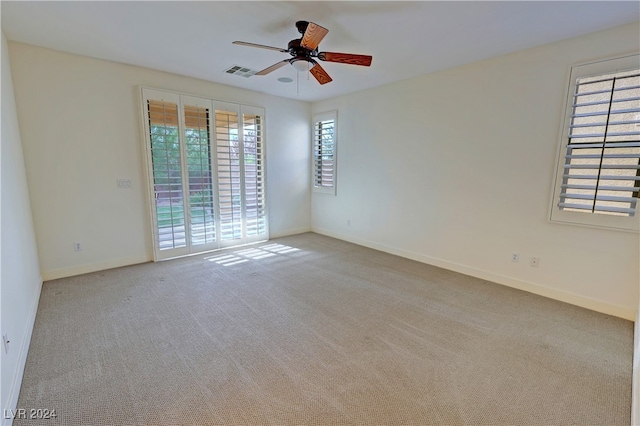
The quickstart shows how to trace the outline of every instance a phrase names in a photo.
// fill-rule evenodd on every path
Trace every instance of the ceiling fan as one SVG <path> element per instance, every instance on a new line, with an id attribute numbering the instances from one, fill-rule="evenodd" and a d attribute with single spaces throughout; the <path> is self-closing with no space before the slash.
<path id="1" fill-rule="evenodd" d="M 234 41 L 233 44 L 248 46 L 272 50 L 290 54 L 292 58 L 283 60 L 260 71 L 254 75 L 266 75 L 278 69 L 287 64 L 291 64 L 297 71 L 309 71 L 321 85 L 331 82 L 332 78 L 327 73 L 314 58 L 316 58 L 322 61 L 364 66 L 371 66 L 372 56 L 364 55 L 333 52 L 318 52 L 318 45 L 328 32 L 326 28 L 312 22 L 302 21 L 297 21 L 296 26 L 302 37 L 289 41 L 287 49 L 239 41 Z"/>

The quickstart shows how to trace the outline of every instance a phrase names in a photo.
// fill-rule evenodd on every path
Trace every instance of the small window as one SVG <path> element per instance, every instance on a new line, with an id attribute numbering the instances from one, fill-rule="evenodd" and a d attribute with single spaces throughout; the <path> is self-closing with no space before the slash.
<path id="1" fill-rule="evenodd" d="M 313 118 L 313 152 L 312 183 L 314 192 L 327 193 L 336 195 L 336 172 L 337 140 L 337 111 L 332 111 L 326 113 L 316 114 Z"/>
<path id="2" fill-rule="evenodd" d="M 551 217 L 552 221 L 638 231 L 640 176 L 640 64 L 638 54 L 627 57 L 572 67 L 570 85 L 560 149 Z"/>

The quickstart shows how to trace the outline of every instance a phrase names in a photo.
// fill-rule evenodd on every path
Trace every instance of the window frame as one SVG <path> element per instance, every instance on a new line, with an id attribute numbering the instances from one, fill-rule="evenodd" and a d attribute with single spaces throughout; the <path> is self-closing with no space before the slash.
<path id="1" fill-rule="evenodd" d="M 628 54 L 600 60 L 576 64 L 571 67 L 567 87 L 563 117 L 559 135 L 555 170 L 549 210 L 549 222 L 556 223 L 622 231 L 638 233 L 640 229 L 640 199 L 636 207 L 635 216 L 619 216 L 562 210 L 558 205 L 560 198 L 569 139 L 568 135 L 572 120 L 574 96 L 576 85 L 578 79 L 620 72 L 640 67 L 640 54 Z"/>
<path id="2" fill-rule="evenodd" d="M 311 135 L 311 187 L 313 193 L 336 195 L 337 193 L 337 184 L 338 130 L 338 110 L 332 110 L 330 111 L 322 112 L 313 114 L 312 118 Z M 318 165 L 316 153 L 317 142 L 316 137 L 316 126 L 318 122 L 333 120 L 333 165 L 332 186 L 317 186 Z"/>

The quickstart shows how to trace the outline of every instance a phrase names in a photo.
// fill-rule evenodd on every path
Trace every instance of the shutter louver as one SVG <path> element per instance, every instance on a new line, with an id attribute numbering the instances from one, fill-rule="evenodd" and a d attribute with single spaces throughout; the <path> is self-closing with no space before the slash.
<path id="1" fill-rule="evenodd" d="M 629 71 L 595 77 L 577 79 L 573 103 L 559 204 L 559 208 L 563 210 L 623 216 L 634 216 L 637 212 L 640 182 L 640 70 Z"/>

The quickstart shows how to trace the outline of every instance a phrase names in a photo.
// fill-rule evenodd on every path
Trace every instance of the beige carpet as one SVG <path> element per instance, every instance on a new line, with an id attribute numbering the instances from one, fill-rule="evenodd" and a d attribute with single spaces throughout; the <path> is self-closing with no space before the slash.
<path id="1" fill-rule="evenodd" d="M 629 425 L 632 357 L 632 323 L 506 287 L 310 233 L 248 247 L 152 264 L 145 264 L 52 281 L 44 284 L 18 406 L 24 408 L 56 409 L 57 419 L 42 424 L 272 424 L 451 425 L 466 424 Z"/>

